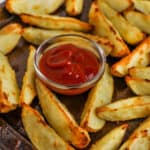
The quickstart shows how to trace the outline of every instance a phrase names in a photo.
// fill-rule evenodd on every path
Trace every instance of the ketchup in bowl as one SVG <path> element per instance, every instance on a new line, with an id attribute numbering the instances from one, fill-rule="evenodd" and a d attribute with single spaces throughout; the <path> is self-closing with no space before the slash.
<path id="1" fill-rule="evenodd" d="M 92 79 L 97 73 L 98 72 L 100 63 L 99 62 L 97 58 L 93 53 L 89 51 L 72 44 L 63 44 L 65 45 L 60 45 L 55 47 L 50 50 L 47 50 L 43 55 L 40 60 L 39 65 L 40 71 L 49 79 L 60 84 L 67 85 L 75 85 L 80 84 Z"/>
<path id="2" fill-rule="evenodd" d="M 36 52 L 35 56 L 35 60 L 34 64 L 37 77 L 51 89 L 58 93 L 60 93 L 66 95 L 73 95 L 80 94 L 86 91 L 90 88 L 93 87 L 100 78 L 102 75 L 104 71 L 105 61 L 105 56 L 102 49 L 94 42 L 91 40 L 82 36 L 78 35 L 66 34 L 68 35 L 62 35 L 56 36 L 45 41 L 40 45 Z"/>

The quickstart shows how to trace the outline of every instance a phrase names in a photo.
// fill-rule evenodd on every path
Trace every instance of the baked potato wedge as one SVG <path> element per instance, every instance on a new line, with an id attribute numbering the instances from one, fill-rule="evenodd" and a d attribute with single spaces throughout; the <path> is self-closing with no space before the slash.
<path id="1" fill-rule="evenodd" d="M 110 5 L 110 7 L 111 7 L 116 10 L 116 11 L 121 12 L 127 9 L 133 5 L 133 1 L 131 0 L 104 0 L 106 3 Z"/>
<path id="2" fill-rule="evenodd" d="M 95 41 L 96 42 L 103 48 L 106 55 L 109 55 L 113 48 L 113 44 L 106 38 L 101 37 L 89 34 L 87 34 L 80 32 L 68 30 L 48 30 L 36 28 L 30 27 L 26 27 L 28 28 L 24 28 L 23 36 L 26 41 L 27 39 L 27 41 L 32 43 L 36 45 L 40 45 L 43 41 L 54 36 L 66 34 L 71 34 L 80 35 L 88 38 Z"/>
<path id="3" fill-rule="evenodd" d="M 147 15 L 136 11 L 130 10 L 127 11 L 126 10 L 124 14 L 126 19 L 133 25 L 137 27 L 144 32 L 148 34 L 150 34 L 150 15 Z"/>
<path id="4" fill-rule="evenodd" d="M 143 122 L 141 123 L 137 129 L 135 129 L 135 130 L 131 135 L 128 140 L 124 143 L 123 144 L 120 148 L 119 150 L 128 150 L 126 149 L 133 150 L 149 150 L 150 148 L 150 117 L 148 118 Z"/>
<path id="5" fill-rule="evenodd" d="M 150 1 L 148 0 L 133 0 L 134 6 L 135 9 L 142 12 L 146 14 L 150 14 Z"/>
<path id="6" fill-rule="evenodd" d="M 146 66 L 150 64 L 150 55 L 149 57 L 150 51 L 150 37 L 147 37 L 144 41 L 137 46 L 129 55 L 123 58 L 119 61 L 112 65 L 111 69 L 111 73 L 115 76 L 120 77 L 122 77 L 128 74 L 128 69 L 132 68 L 133 67 L 139 67 Z"/>
<path id="7" fill-rule="evenodd" d="M 1 52 L 0 55 L 0 113 L 6 113 L 10 111 L 15 109 L 17 107 L 19 99 L 19 93 L 20 91 L 17 83 L 16 76 L 14 71 L 10 65 L 8 61 L 7 56 L 4 56 Z"/>
<path id="8" fill-rule="evenodd" d="M 22 87 L 19 100 L 19 104 L 21 105 L 25 103 L 26 104 L 31 104 L 32 102 L 32 101 L 36 95 L 35 79 L 35 75 L 34 62 L 34 57 L 36 49 L 32 46 L 30 46 L 29 49 L 30 53 L 29 51 L 29 54 L 27 62 L 27 66 L 26 71 L 24 75 L 23 80 Z"/>
<path id="9" fill-rule="evenodd" d="M 91 30 L 92 28 L 92 26 L 91 25 L 87 23 L 71 17 L 65 17 L 50 15 L 20 15 L 21 18 L 23 22 L 28 24 L 43 28 L 50 29 L 67 29 L 81 31 L 85 32 Z"/>
<path id="10" fill-rule="evenodd" d="M 98 4 L 98 5 L 100 9 L 104 14 L 112 23 L 116 28 L 125 41 L 129 44 L 134 45 L 138 43 L 144 39 L 144 37 L 145 37 L 143 32 L 135 26 L 131 25 L 123 16 L 113 9 L 106 3 L 105 4 L 104 0 L 97 0 Z"/>
<path id="11" fill-rule="evenodd" d="M 22 108 L 22 113 L 21 115 L 24 128 L 29 138 L 33 144 L 37 149 L 38 150 L 73 150 L 75 149 L 68 145 L 61 137 L 60 138 L 57 134 L 52 128 L 48 126 L 44 119 L 37 110 L 34 109 L 28 105 L 24 104 Z"/>
<path id="12" fill-rule="evenodd" d="M 134 77 L 142 79 L 150 80 L 150 66 L 146 67 L 134 67 L 129 69 L 129 75 L 132 77 Z"/>
<path id="13" fill-rule="evenodd" d="M 113 48 L 113 49 L 110 54 L 112 56 L 117 57 L 121 57 L 126 55 L 130 52 L 127 46 L 124 42 L 120 35 L 111 23 L 102 13 L 98 7 L 97 3 L 93 2 L 90 9 L 89 14 L 89 21 L 94 27 L 94 34 L 96 34 L 96 35 L 108 38 L 112 43 L 114 47 Z"/>
<path id="14" fill-rule="evenodd" d="M 14 23 L 7 25 L 1 29 L 0 30 L 0 52 L 1 52 L 5 55 L 11 52 L 17 44 L 19 40 L 21 37 L 22 32 L 22 28 L 20 24 Z"/>
<path id="15" fill-rule="evenodd" d="M 128 127 L 128 124 L 125 124 L 121 125 L 115 128 L 110 131 L 100 139 L 96 141 L 96 143 L 91 146 L 90 150 L 117 150 L 119 147 L 122 141 Z"/>
<path id="16" fill-rule="evenodd" d="M 110 73 L 109 66 L 107 65 L 106 64 L 105 71 L 102 77 L 98 82 L 94 88 L 92 89 L 91 90 L 88 96 L 88 98 L 85 104 L 81 117 L 81 121 L 80 126 L 85 129 L 89 132 L 96 132 L 101 129 L 105 125 L 105 121 L 98 118 L 95 112 L 96 108 L 102 106 L 111 102 L 114 90 L 114 83 L 112 75 Z"/>
<path id="17" fill-rule="evenodd" d="M 6 2 L 6 6 L 7 10 L 11 13 L 20 14 L 36 14 L 38 15 L 43 14 L 47 14 L 52 13 L 57 9 L 63 4 L 64 0 L 35 0 L 37 1 L 33 0 L 7 0 Z"/>
<path id="18" fill-rule="evenodd" d="M 69 15 L 74 16 L 81 14 L 82 12 L 84 1 L 85 0 L 67 0 L 65 1 L 66 5 L 65 3 L 66 7 L 66 11 Z"/>
<path id="19" fill-rule="evenodd" d="M 126 83 L 130 88 L 136 95 L 150 95 L 150 80 L 146 80 L 138 78 L 127 76 L 125 78 Z M 149 75 L 150 77 L 150 74 Z"/>
<path id="20" fill-rule="evenodd" d="M 104 106 L 100 107 L 96 109 L 96 112 L 99 118 L 102 119 L 110 121 L 122 121 L 135 119 L 139 118 L 143 118 L 149 116 L 150 114 L 150 96 L 137 96 L 128 98 L 124 99 L 121 99 L 110 104 L 108 104 Z"/>
<path id="21" fill-rule="evenodd" d="M 36 79 L 37 94 L 38 94 L 40 106 L 41 106 L 43 113 L 47 120 L 50 125 L 54 128 L 57 133 L 67 141 L 73 145 L 77 148 L 82 148 L 86 147 L 89 143 L 90 142 L 90 138 L 87 131 L 78 126 L 76 122 L 73 117 L 67 109 L 56 97 L 39 79 Z"/>

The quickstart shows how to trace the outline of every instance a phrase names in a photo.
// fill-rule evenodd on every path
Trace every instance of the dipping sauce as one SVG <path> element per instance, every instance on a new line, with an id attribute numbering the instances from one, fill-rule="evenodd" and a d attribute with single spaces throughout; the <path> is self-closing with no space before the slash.
<path id="1" fill-rule="evenodd" d="M 64 44 L 55 47 L 49 50 L 49 49 L 42 55 L 40 60 L 39 63 L 39 68 L 42 73 L 49 79 L 60 84 L 67 85 L 77 85 L 85 82 L 94 78 L 98 71 L 100 66 L 100 63 L 98 59 L 95 54 L 94 54 L 90 51 L 83 48 L 77 47 L 76 45 L 70 44 Z"/>

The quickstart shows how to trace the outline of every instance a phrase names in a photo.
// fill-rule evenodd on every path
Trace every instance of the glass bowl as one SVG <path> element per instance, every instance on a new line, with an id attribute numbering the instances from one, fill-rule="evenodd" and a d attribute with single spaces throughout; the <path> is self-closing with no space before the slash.
<path id="1" fill-rule="evenodd" d="M 49 39 L 43 42 L 38 48 L 35 55 L 34 61 L 34 65 L 37 77 L 45 84 L 51 89 L 56 92 L 65 95 L 75 95 L 80 94 L 88 90 L 96 84 L 98 80 L 102 77 L 105 67 L 105 56 L 104 51 L 97 43 L 92 40 L 80 35 L 68 34 L 64 34 L 66 35 L 59 35 Z M 62 45 L 65 44 L 72 44 L 80 48 L 83 48 L 87 50 L 88 51 L 90 51 L 95 54 L 99 63 L 99 66 L 97 74 L 90 80 L 87 81 L 79 84 L 71 85 L 64 85 L 53 81 L 46 77 L 40 70 L 39 66 L 39 62 L 42 56 L 46 51 L 58 46 Z"/>

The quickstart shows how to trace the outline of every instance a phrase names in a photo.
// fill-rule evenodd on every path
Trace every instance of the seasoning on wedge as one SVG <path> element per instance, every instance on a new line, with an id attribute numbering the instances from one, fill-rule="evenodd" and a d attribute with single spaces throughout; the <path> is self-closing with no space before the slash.
<path id="1" fill-rule="evenodd" d="M 0 113 L 6 113 L 10 111 L 15 109 L 17 107 L 19 99 L 19 88 L 17 84 L 16 76 L 14 71 L 10 65 L 8 61 L 7 56 L 4 56 L 1 52 L 0 54 Z"/>
<path id="2" fill-rule="evenodd" d="M 134 96 L 136 97 L 132 97 L 124 99 L 119 100 L 107 105 L 100 107 L 96 109 L 96 112 L 99 118 L 102 119 L 110 121 L 122 121 L 135 119 L 142 118 L 146 117 L 150 115 L 150 96 Z"/>
<path id="3" fill-rule="evenodd" d="M 76 122 L 73 117 L 67 109 L 57 98 L 39 79 L 36 79 L 37 94 L 38 94 L 40 106 L 41 106 L 43 113 L 47 120 L 50 125 L 54 128 L 57 133 L 67 141 L 73 145 L 78 148 L 84 148 L 89 144 L 90 140 L 90 138 L 87 131 L 78 126 Z"/>

